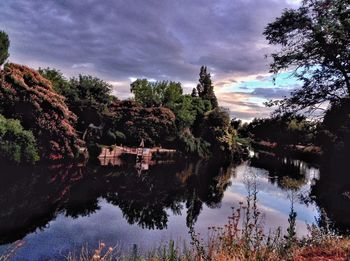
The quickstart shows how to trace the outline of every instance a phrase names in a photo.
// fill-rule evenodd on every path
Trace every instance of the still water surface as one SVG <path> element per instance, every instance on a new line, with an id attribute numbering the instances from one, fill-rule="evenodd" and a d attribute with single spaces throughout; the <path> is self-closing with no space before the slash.
<path id="1" fill-rule="evenodd" d="M 319 167 L 301 161 L 283 158 L 267 154 L 256 154 L 251 160 L 237 165 L 201 161 L 195 162 L 181 162 L 151 166 L 148 171 L 137 171 L 132 164 L 121 167 L 75 166 L 71 165 L 43 167 L 34 169 L 17 169 L 3 168 L 0 201 L 0 254 L 10 247 L 17 240 L 22 240 L 23 245 L 16 253 L 12 260 L 47 260 L 49 256 L 60 260 L 70 251 L 79 249 L 83 245 L 96 246 L 100 240 L 111 246 L 117 245 L 121 251 L 129 251 L 135 243 L 143 251 L 150 250 L 172 239 L 181 244 L 189 240 L 188 225 L 194 221 L 196 230 L 205 236 L 208 227 L 224 225 L 232 211 L 232 207 L 238 207 L 240 202 L 245 202 L 249 185 L 253 180 L 258 190 L 258 206 L 264 216 L 264 222 L 266 230 L 279 227 L 287 228 L 292 198 L 294 201 L 294 209 L 297 213 L 297 230 L 300 236 L 307 233 L 306 224 L 316 223 L 322 226 L 321 208 L 329 212 L 335 226 L 343 230 L 347 229 L 349 222 L 347 214 L 349 200 L 342 194 L 347 188 L 343 180 L 340 191 L 337 184 L 323 182 Z M 328 196 L 336 190 L 337 197 Z M 292 188 L 286 180 L 292 181 Z M 336 200 L 338 207 L 334 206 Z"/>

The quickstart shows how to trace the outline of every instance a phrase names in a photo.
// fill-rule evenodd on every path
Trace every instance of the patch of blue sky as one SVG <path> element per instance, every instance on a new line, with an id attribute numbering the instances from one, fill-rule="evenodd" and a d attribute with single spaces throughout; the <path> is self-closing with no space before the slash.
<path id="1" fill-rule="evenodd" d="M 248 100 L 250 102 L 258 104 L 262 104 L 267 101 L 267 99 L 259 97 L 251 96 L 253 97 L 249 97 Z"/>
<path id="2" fill-rule="evenodd" d="M 253 77 L 246 78 L 248 80 L 243 80 L 232 84 L 228 84 L 221 88 L 220 92 L 243 92 L 250 93 L 258 88 L 277 88 L 292 89 L 298 86 L 302 83 L 294 76 L 292 70 L 287 72 L 283 72 L 276 75 L 256 76 L 255 79 L 249 79 Z M 273 80 L 275 76 L 275 81 Z"/>

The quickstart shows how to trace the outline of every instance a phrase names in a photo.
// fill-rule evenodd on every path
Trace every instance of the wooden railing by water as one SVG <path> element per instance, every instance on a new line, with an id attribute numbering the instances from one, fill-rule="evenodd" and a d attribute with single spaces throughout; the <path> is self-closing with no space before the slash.
<path id="1" fill-rule="evenodd" d="M 165 149 L 160 147 L 146 148 L 139 147 L 137 148 L 133 147 L 115 146 L 108 147 L 103 147 L 99 156 L 98 157 L 102 165 L 120 165 L 121 161 L 119 157 L 123 154 L 130 154 L 136 156 L 137 163 L 147 165 L 152 165 L 152 160 L 153 154 L 167 154 L 171 155 L 176 153 L 176 150 L 169 149 Z"/>

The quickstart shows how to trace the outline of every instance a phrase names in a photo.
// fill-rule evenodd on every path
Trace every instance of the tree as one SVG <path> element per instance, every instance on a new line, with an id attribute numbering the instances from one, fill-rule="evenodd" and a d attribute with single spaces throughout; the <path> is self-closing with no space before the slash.
<path id="1" fill-rule="evenodd" d="M 192 102 L 192 97 L 188 95 L 183 95 L 179 101 L 180 102 L 170 104 L 169 108 L 173 111 L 176 117 L 177 124 L 180 128 L 180 129 L 188 127 L 191 127 L 196 119 L 197 113 L 194 109 Z"/>
<path id="2" fill-rule="evenodd" d="M 183 93 L 183 89 L 182 88 L 181 83 L 177 82 L 169 81 L 171 82 L 167 82 L 166 89 L 165 87 L 163 98 L 163 102 L 165 106 L 169 107 L 169 105 L 175 103 L 181 99 Z"/>
<path id="3" fill-rule="evenodd" d="M 8 36 L 4 31 L 0 31 L 0 69 L 5 62 L 8 58 L 9 56 L 9 54 L 8 49 L 9 51 L 10 42 Z"/>
<path id="4" fill-rule="evenodd" d="M 315 140 L 315 135 L 317 127 L 314 122 L 308 121 L 304 115 L 298 115 L 284 114 L 282 115 L 276 115 L 270 118 L 255 119 L 247 126 L 247 130 L 250 134 L 254 140 L 261 141 L 277 142 L 281 146 L 294 144 L 293 145 L 303 144 L 304 145 L 314 144 Z"/>
<path id="5" fill-rule="evenodd" d="M 350 93 L 350 22 L 349 1 L 345 0 L 304 0 L 298 9 L 289 9 L 284 11 L 282 15 L 266 27 L 264 33 L 270 44 L 282 46 L 280 50 L 272 55 L 273 61 L 270 67 L 272 72 L 276 74 L 286 69 L 293 69 L 295 77 L 304 83 L 302 88 L 296 90 L 291 93 L 291 97 L 275 102 L 271 102 L 267 105 L 280 105 L 280 111 L 294 111 L 306 110 L 309 112 L 313 112 L 319 108 L 324 103 L 336 101 L 344 97 L 348 97 Z"/>
<path id="6" fill-rule="evenodd" d="M 66 97 L 67 96 L 68 97 L 69 92 L 73 91 L 70 87 L 69 82 L 59 70 L 52 68 L 46 67 L 48 68 L 39 68 L 38 71 L 43 77 L 51 81 L 53 87 L 56 92 Z"/>
<path id="7" fill-rule="evenodd" d="M 78 131 L 83 132 L 85 131 L 89 124 L 99 125 L 102 124 L 103 118 L 102 114 L 105 111 L 112 100 L 111 92 L 113 87 L 108 83 L 96 77 L 88 75 L 79 75 L 78 77 L 74 77 L 68 80 L 63 75 L 58 69 L 48 68 L 45 69 L 39 68 L 38 72 L 45 78 L 50 80 L 55 91 L 65 97 L 65 102 L 78 118 L 76 127 Z"/>
<path id="8" fill-rule="evenodd" d="M 231 126 L 236 130 L 238 130 L 242 125 L 242 120 L 241 120 L 237 118 L 233 118 L 231 121 Z"/>
<path id="9" fill-rule="evenodd" d="M 108 106 L 112 99 L 111 95 L 112 87 L 111 85 L 103 80 L 99 79 L 99 78 L 88 75 L 79 75 L 76 79 L 76 77 L 71 78 L 69 82 L 70 87 L 74 92 L 67 95 L 68 101 L 72 106 L 75 101 L 81 104 L 85 104 L 88 106 L 93 106 L 98 108 L 102 110 Z"/>
<path id="10" fill-rule="evenodd" d="M 210 73 L 207 72 L 207 67 L 203 66 L 202 66 L 200 70 L 200 72 L 199 76 L 200 76 L 198 85 L 197 86 L 197 92 L 199 97 L 205 100 L 209 100 L 211 102 L 212 108 L 214 108 L 218 107 L 218 104 L 217 99 L 214 92 L 214 88 L 212 84 L 211 77 Z M 197 93 L 192 92 L 192 95 L 194 95 Z"/>
<path id="11" fill-rule="evenodd" d="M 218 107 L 206 113 L 202 127 L 202 132 L 201 136 L 203 139 L 211 144 L 210 151 L 215 155 L 222 155 L 226 156 L 233 152 L 236 144 L 235 141 L 236 132 L 234 130 L 231 125 L 229 113 L 225 108 Z"/>
<path id="12" fill-rule="evenodd" d="M 183 91 L 181 85 L 182 84 L 178 82 L 168 81 L 161 81 L 151 82 L 146 79 L 138 79 L 131 84 L 131 91 L 134 95 L 137 102 L 146 107 L 161 106 L 165 106 L 169 107 L 172 104 L 179 100 L 181 96 Z"/>
<path id="13" fill-rule="evenodd" d="M 137 79 L 137 80 L 130 84 L 130 91 L 134 94 L 135 98 L 135 102 L 136 101 L 144 106 L 149 107 L 153 106 L 155 103 L 152 86 L 151 86 L 150 82 L 146 79 Z"/>
<path id="14" fill-rule="evenodd" d="M 110 127 L 112 130 L 114 127 L 114 133 L 118 132 L 123 134 L 127 145 L 138 146 L 143 138 L 146 146 L 165 145 L 171 140 L 175 140 L 175 115 L 170 109 L 163 107 L 146 108 L 139 105 L 141 104 L 131 100 L 120 101 L 116 100 L 109 106 L 110 116 L 114 120 Z"/>
<path id="15" fill-rule="evenodd" d="M 191 94 L 192 97 L 198 97 L 198 93 L 196 88 L 193 88 Z"/>
<path id="16" fill-rule="evenodd" d="M 335 151 L 339 151 L 345 153 L 345 155 L 349 155 L 350 149 L 350 98 L 344 98 L 340 102 L 332 104 L 325 114 L 324 118 L 322 123 L 323 129 L 319 138 L 324 150 L 335 152 Z"/>
<path id="17" fill-rule="evenodd" d="M 50 82 L 44 78 L 36 71 L 25 66 L 13 64 L 6 64 L 4 69 L 0 74 L 0 113 L 7 118 L 11 118 L 18 119 L 24 128 L 32 131 L 37 141 L 41 158 L 53 160 L 62 159 L 73 159 L 78 153 L 79 147 L 83 143 L 78 138 L 74 125 L 76 121 L 76 117 L 69 109 L 65 103 L 65 98 L 54 91 Z"/>

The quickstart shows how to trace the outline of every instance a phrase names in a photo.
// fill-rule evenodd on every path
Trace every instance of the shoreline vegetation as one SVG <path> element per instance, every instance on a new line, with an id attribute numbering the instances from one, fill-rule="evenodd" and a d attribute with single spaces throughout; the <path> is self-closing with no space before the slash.
<path id="1" fill-rule="evenodd" d="M 4 145 L 0 144 L 0 150 L 8 153 L 2 153 L 0 160 L 7 164 L 30 164 L 60 161 L 75 161 L 79 158 L 85 158 L 81 152 L 87 149 L 90 159 L 94 160 L 100 154 L 102 146 L 120 145 L 131 147 L 137 147 L 142 141 L 145 147 L 160 147 L 179 151 L 184 157 L 192 157 L 207 158 L 214 156 L 229 160 L 240 158 L 239 153 L 242 149 L 238 147 L 235 140 L 237 133 L 231 124 L 229 113 L 225 108 L 218 107 L 210 77 L 206 67 L 202 67 L 198 86 L 192 95 L 184 94 L 180 83 L 170 82 L 150 82 L 146 80 L 137 80 L 131 84 L 131 91 L 136 98 L 121 101 L 111 95 L 111 86 L 102 80 L 89 76 L 81 76 L 68 80 L 55 69 L 41 69 L 37 72 L 25 66 L 13 64 L 5 64 L 4 69 L 0 72 L 1 76 L 0 101 L 1 101 L 0 114 L 6 119 L 18 119 L 21 127 L 34 137 L 33 153 L 41 158 L 32 156 L 33 160 L 29 162 L 19 162 L 15 158 L 29 157 L 28 152 L 11 134 L 11 130 L 3 130 L 3 137 Z M 16 151 L 6 148 L 8 142 L 18 149 Z"/>
<path id="2" fill-rule="evenodd" d="M 312 145 L 304 146 L 306 145 L 294 145 L 278 146 L 278 144 L 264 141 L 251 141 L 251 147 L 259 152 L 264 152 L 276 154 L 279 156 L 283 156 L 288 157 L 304 160 L 308 162 L 319 162 L 322 156 L 322 151 L 321 147 Z"/>

